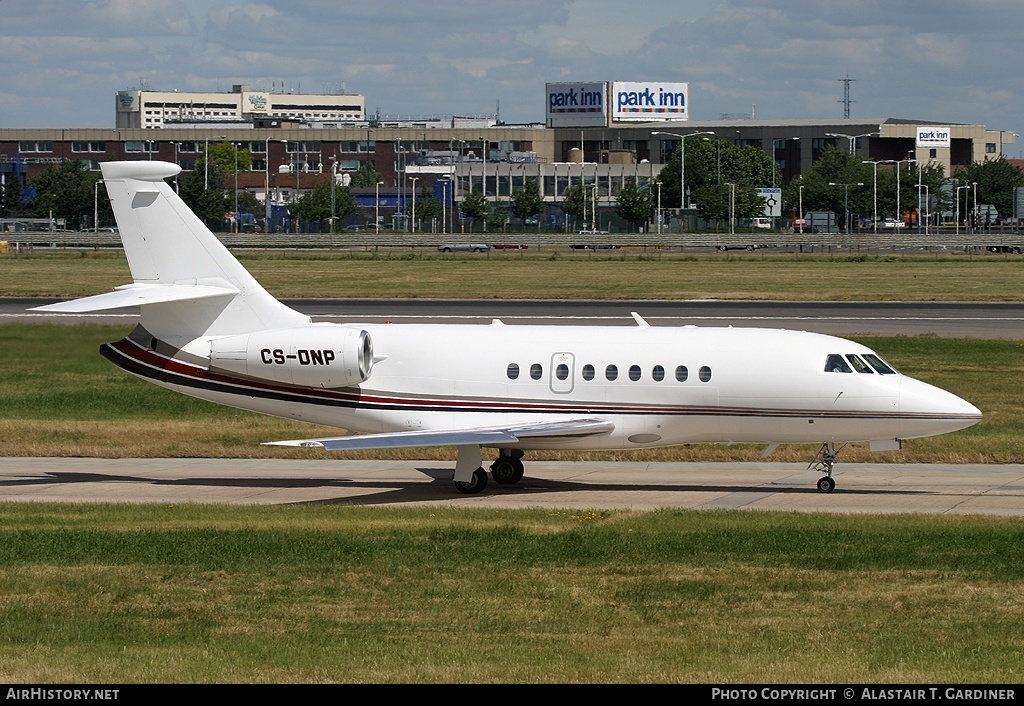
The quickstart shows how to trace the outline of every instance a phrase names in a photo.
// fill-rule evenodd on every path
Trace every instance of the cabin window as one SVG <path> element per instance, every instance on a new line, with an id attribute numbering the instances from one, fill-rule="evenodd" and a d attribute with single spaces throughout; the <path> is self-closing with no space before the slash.
<path id="1" fill-rule="evenodd" d="M 567 365 L 563 363 L 561 363 L 556 366 L 555 375 L 558 380 L 567 380 L 569 373 L 569 369 Z"/>
<path id="2" fill-rule="evenodd" d="M 607 380 L 613 381 L 617 379 L 618 373 L 617 366 L 611 364 L 606 367 L 605 375 Z"/>
<path id="3" fill-rule="evenodd" d="M 594 366 L 590 364 L 585 364 L 582 369 L 582 376 L 584 380 L 589 381 L 593 380 L 595 376 L 595 370 Z"/>
<path id="4" fill-rule="evenodd" d="M 875 354 L 864 354 L 864 358 L 870 363 L 878 373 L 883 375 L 890 374 L 896 374 L 896 371 L 890 366 L 883 361 Z"/>
<path id="5" fill-rule="evenodd" d="M 858 356 L 854 354 L 848 354 L 846 357 L 851 363 L 854 369 L 859 373 L 863 373 L 872 374 L 872 369 Z"/>
<path id="6" fill-rule="evenodd" d="M 629 376 L 630 380 L 635 381 L 640 380 L 641 376 L 641 370 L 640 366 L 636 365 L 632 365 L 629 369 Z"/>
<path id="7" fill-rule="evenodd" d="M 843 357 L 837 354 L 830 354 L 827 358 L 825 366 L 825 372 L 836 372 L 851 373 L 852 370 Z"/>
<path id="8" fill-rule="evenodd" d="M 702 366 L 699 370 L 699 379 L 705 383 L 710 381 L 712 377 L 712 372 L 709 366 Z"/>
<path id="9" fill-rule="evenodd" d="M 515 380 L 519 377 L 520 371 L 519 365 L 515 363 L 510 363 L 507 368 L 507 377 L 511 380 Z"/>
<path id="10" fill-rule="evenodd" d="M 665 371 L 663 366 L 657 365 L 652 369 L 652 377 L 654 381 L 659 382 L 663 381 L 665 376 Z"/>
<path id="11" fill-rule="evenodd" d="M 685 382 L 688 377 L 688 367 L 680 365 L 676 367 L 675 372 L 675 377 L 678 382 Z"/>
<path id="12" fill-rule="evenodd" d="M 531 364 L 530 374 L 532 379 L 538 380 L 542 377 L 543 373 L 543 369 L 542 365 L 538 363 Z"/>

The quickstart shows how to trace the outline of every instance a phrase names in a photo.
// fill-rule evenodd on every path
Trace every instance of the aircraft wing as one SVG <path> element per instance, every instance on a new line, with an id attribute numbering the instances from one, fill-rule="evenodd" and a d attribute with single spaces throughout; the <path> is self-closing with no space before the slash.
<path id="1" fill-rule="evenodd" d="M 505 444 L 514 444 L 524 438 L 557 438 L 587 436 L 608 433 L 614 430 L 614 423 L 599 419 L 573 420 L 480 428 L 400 432 L 269 442 L 263 445 L 318 447 L 327 450 L 345 450 L 456 445 L 499 446 Z"/>

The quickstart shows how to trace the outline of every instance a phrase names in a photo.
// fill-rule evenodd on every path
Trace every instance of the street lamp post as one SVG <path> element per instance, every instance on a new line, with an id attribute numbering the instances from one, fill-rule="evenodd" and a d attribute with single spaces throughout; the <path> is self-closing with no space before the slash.
<path id="1" fill-rule="evenodd" d="M 442 217 L 441 221 L 442 229 L 442 234 L 447 233 L 447 218 L 448 186 L 450 182 L 447 182 L 441 179 L 442 193 Z"/>
<path id="2" fill-rule="evenodd" d="M 903 221 L 903 217 L 901 209 L 900 177 L 901 165 L 904 161 L 908 163 L 908 171 L 910 163 L 916 163 L 916 159 L 911 158 L 908 152 L 908 157 L 905 159 L 896 161 L 897 190 L 896 191 L 896 215 L 898 220 Z"/>
<path id="3" fill-rule="evenodd" d="M 383 184 L 382 180 L 375 183 L 375 232 L 379 234 L 380 225 L 379 214 L 380 205 L 379 200 L 379 186 Z"/>
<path id="4" fill-rule="evenodd" d="M 661 230 L 661 184 L 660 180 L 656 181 L 657 189 L 657 205 L 656 214 L 657 234 L 660 240 Z"/>
<path id="5" fill-rule="evenodd" d="M 874 161 L 868 160 L 862 160 L 862 163 L 868 163 L 873 164 L 873 234 L 877 236 L 877 166 L 881 163 L 894 163 L 894 160 L 878 160 Z"/>
<path id="6" fill-rule="evenodd" d="M 408 177 L 412 183 L 411 192 L 412 190 L 412 209 L 410 229 L 410 233 L 415 233 L 416 229 L 416 183 L 420 177 Z"/>
<path id="7" fill-rule="evenodd" d="M 735 183 L 726 183 L 725 185 L 729 187 L 730 194 L 729 209 L 729 217 L 730 235 L 734 235 L 734 225 L 735 221 L 734 217 L 735 199 Z"/>
<path id="8" fill-rule="evenodd" d="M 330 157 L 331 163 L 330 177 L 331 179 L 331 208 L 330 231 L 331 235 L 335 233 L 336 194 L 337 157 L 335 156 Z"/>
<path id="9" fill-rule="evenodd" d="M 973 192 L 973 197 L 974 209 L 971 220 L 972 226 L 971 231 L 972 233 L 977 232 L 977 228 L 980 214 L 979 213 L 977 199 L 977 182 L 972 182 Z M 965 211 L 966 209 L 966 202 L 965 204 Z"/>
<path id="10" fill-rule="evenodd" d="M 680 187 L 681 191 L 680 200 L 681 207 L 680 214 L 680 232 L 683 232 L 684 222 L 684 217 L 686 206 L 685 175 L 685 138 L 700 135 L 714 135 L 714 131 L 701 131 L 690 133 L 684 135 L 675 133 L 655 131 L 651 135 L 665 135 L 680 138 L 680 153 L 681 157 L 680 172 Z"/>
<path id="11" fill-rule="evenodd" d="M 802 203 L 802 192 L 804 187 L 803 183 L 798 186 L 798 207 L 799 211 L 798 216 L 801 222 L 801 234 L 805 233 L 806 223 L 803 212 Z"/>
<path id="12" fill-rule="evenodd" d="M 848 190 L 850 186 L 863 186 L 864 184 L 859 182 L 857 183 L 841 183 L 829 182 L 829 186 L 840 186 L 844 187 L 844 220 L 845 226 L 844 230 L 848 236 L 850 232 L 850 223 L 848 207 Z"/>
<path id="13" fill-rule="evenodd" d="M 853 136 L 839 133 L 825 133 L 826 136 L 833 137 L 841 137 L 849 139 L 849 154 L 854 155 L 854 145 L 856 140 L 862 137 L 879 136 L 880 132 L 872 132 Z"/>
<path id="14" fill-rule="evenodd" d="M 269 233 L 271 220 L 270 177 L 270 169 L 269 171 L 270 157 L 269 144 L 273 138 L 265 138 L 265 153 L 266 157 L 265 162 L 265 223 L 264 228 Z"/>
<path id="15" fill-rule="evenodd" d="M 972 187 L 969 185 L 965 185 L 956 187 L 956 204 L 955 208 L 956 216 L 956 234 L 959 235 L 960 223 L 960 207 L 959 194 L 961 190 L 967 191 Z M 966 193 L 965 195 L 965 212 L 966 210 Z"/>
<path id="16" fill-rule="evenodd" d="M 595 184 L 590 187 L 592 199 L 591 218 L 591 230 L 596 232 L 597 228 L 596 212 L 597 196 L 598 186 Z"/>
<path id="17" fill-rule="evenodd" d="M 487 186 L 486 182 L 487 178 L 487 154 L 488 148 L 486 136 L 480 136 L 482 144 L 482 164 L 483 168 L 482 181 L 482 191 L 485 203 L 487 198 Z"/>
<path id="18" fill-rule="evenodd" d="M 104 183 L 104 179 L 98 179 L 94 184 L 94 235 L 98 230 L 98 187 L 100 183 Z"/>
<path id="19" fill-rule="evenodd" d="M 927 219 L 929 215 L 927 212 L 930 205 L 930 199 L 929 186 L 920 182 L 916 185 L 918 188 L 918 231 L 920 233 L 922 229 L 922 221 L 924 228 L 924 233 L 928 234 L 928 224 Z M 921 189 L 924 188 L 924 201 L 921 200 L 922 194 Z"/>
<path id="20" fill-rule="evenodd" d="M 239 232 L 238 196 L 238 143 L 233 141 L 234 151 L 234 222 L 233 229 L 235 233 Z"/>
<path id="21" fill-rule="evenodd" d="M 171 143 L 174 147 L 175 153 L 174 162 L 177 166 L 179 163 L 179 149 L 180 143 L 176 141 L 172 141 Z M 180 187 L 179 176 L 175 174 L 175 189 L 176 193 L 180 194 Z"/>
<path id="22" fill-rule="evenodd" d="M 208 190 L 208 173 L 209 151 L 209 135 L 205 139 L 204 164 L 204 190 Z M 218 139 L 225 139 L 226 135 L 220 135 L 215 137 Z"/>

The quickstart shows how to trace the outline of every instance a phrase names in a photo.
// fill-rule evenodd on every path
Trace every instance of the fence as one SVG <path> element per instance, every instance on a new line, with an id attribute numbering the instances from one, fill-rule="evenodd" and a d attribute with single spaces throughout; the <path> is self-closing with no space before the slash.
<path id="1" fill-rule="evenodd" d="M 957 233 L 920 234 L 912 232 L 893 234 L 795 234 L 766 232 L 723 234 L 700 233 L 666 234 L 642 233 L 632 234 L 493 233 L 459 234 L 414 233 L 376 233 L 369 231 L 338 234 L 281 234 L 225 233 L 216 235 L 229 248 L 264 248 L 331 249 L 392 247 L 405 248 L 434 248 L 446 244 L 480 243 L 493 246 L 564 247 L 668 247 L 672 248 L 703 247 L 738 249 L 768 247 L 829 247 L 855 249 L 1024 247 L 1024 235 L 1017 233 Z M 4 234 L 10 244 L 9 249 L 16 252 L 23 247 L 116 247 L 121 245 L 119 234 L 107 232 L 19 232 Z"/>

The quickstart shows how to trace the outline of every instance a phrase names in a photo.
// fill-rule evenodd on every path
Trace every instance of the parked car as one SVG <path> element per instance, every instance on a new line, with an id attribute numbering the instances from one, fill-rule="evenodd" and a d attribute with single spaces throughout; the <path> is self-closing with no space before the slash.
<path id="1" fill-rule="evenodd" d="M 751 244 L 744 245 L 720 245 L 716 246 L 717 250 L 722 251 L 727 251 L 731 249 L 744 249 L 748 251 L 753 251 L 760 247 L 768 247 L 767 245 Z"/>
<path id="2" fill-rule="evenodd" d="M 366 230 L 366 226 L 355 224 L 352 224 L 345 226 L 344 231 L 350 231 L 354 232 Z"/>
<path id="3" fill-rule="evenodd" d="M 528 249 L 529 246 L 525 244 L 500 243 L 493 246 L 494 249 Z"/>
<path id="4" fill-rule="evenodd" d="M 474 243 L 451 243 L 438 245 L 438 250 L 445 253 L 458 252 L 485 252 L 491 250 L 492 246 L 484 244 Z"/>
<path id="5" fill-rule="evenodd" d="M 1001 253 L 1019 254 L 1024 253 L 1024 245 L 994 245 L 986 247 L 989 252 Z"/>

